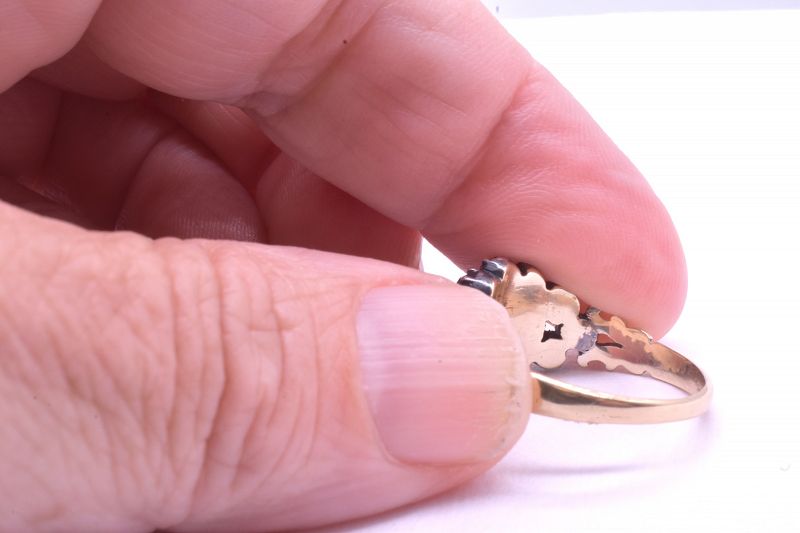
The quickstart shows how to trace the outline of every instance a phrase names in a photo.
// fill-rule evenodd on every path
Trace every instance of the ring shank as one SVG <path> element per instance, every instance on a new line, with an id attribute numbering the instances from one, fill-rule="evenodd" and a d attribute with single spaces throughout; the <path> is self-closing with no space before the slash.
<path id="1" fill-rule="evenodd" d="M 646 368 L 642 374 L 669 384 L 687 393 L 687 397 L 676 399 L 646 399 L 606 393 L 566 383 L 537 372 L 531 372 L 534 391 L 533 413 L 580 422 L 634 424 L 658 423 L 682 420 L 698 416 L 707 410 L 711 397 L 711 386 L 701 370 L 684 356 L 655 341 L 648 350 L 650 355 Z M 621 364 L 612 370 L 624 368 Z"/>
<path id="2" fill-rule="evenodd" d="M 583 368 L 599 367 L 609 371 L 626 371 L 631 374 L 647 376 L 669 384 L 685 392 L 687 397 L 667 400 L 637 398 L 601 392 L 569 384 L 535 371 L 531 375 L 534 392 L 533 413 L 569 420 L 593 423 L 620 423 L 633 424 L 666 422 L 687 419 L 700 415 L 709 408 L 711 396 L 711 386 L 701 370 L 687 358 L 654 340 L 643 330 L 628 327 L 620 317 L 606 314 L 595 308 L 583 305 L 575 295 L 549 282 L 531 265 L 513 262 L 505 258 L 498 257 L 482 261 L 480 269 L 470 269 L 457 283 L 482 291 L 505 307 L 521 339 L 531 369 L 552 370 L 560 367 L 571 357 Z"/>

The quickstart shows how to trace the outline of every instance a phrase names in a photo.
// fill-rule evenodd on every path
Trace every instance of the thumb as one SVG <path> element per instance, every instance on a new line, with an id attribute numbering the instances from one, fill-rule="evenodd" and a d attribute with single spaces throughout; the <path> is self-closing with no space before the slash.
<path id="1" fill-rule="evenodd" d="M 156 240 L 125 233 L 92 233 L 0 204 L 0 225 L 5 229 L 0 248 L 0 493 L 3 530 L 147 531 L 152 529 L 254 531 L 314 526 L 378 512 L 440 492 L 480 473 L 497 461 L 520 436 L 528 417 L 532 394 L 523 353 L 504 309 L 483 294 L 392 264 L 306 250 L 229 242 Z"/>

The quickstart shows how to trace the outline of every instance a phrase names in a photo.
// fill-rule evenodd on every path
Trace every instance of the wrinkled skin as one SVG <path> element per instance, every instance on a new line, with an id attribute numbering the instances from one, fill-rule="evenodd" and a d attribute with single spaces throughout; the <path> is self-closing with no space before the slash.
<path id="1" fill-rule="evenodd" d="M 527 416 L 504 418 L 500 443 L 478 444 L 459 460 L 429 462 L 387 452 L 364 397 L 355 325 L 362 300 L 373 288 L 409 284 L 447 292 L 423 342 L 436 343 L 453 331 L 447 321 L 481 320 L 505 327 L 492 302 L 418 272 L 420 237 L 426 237 L 464 268 L 487 256 L 503 255 L 528 262 L 581 298 L 659 336 L 678 318 L 686 290 L 684 259 L 671 220 L 643 178 L 570 95 L 474 1 L 217 1 L 7 0 L 0 9 L 0 353 L 0 530 L 270 530 L 320 525 L 390 509 L 450 488 L 486 470 L 507 451 L 525 427 Z M 447 346 L 512 354 L 501 362 L 524 381 L 517 340 L 502 334 L 490 339 L 454 335 Z M 432 411 L 447 423 L 448 406 Z M 495 409 L 475 397 L 475 409 Z"/>

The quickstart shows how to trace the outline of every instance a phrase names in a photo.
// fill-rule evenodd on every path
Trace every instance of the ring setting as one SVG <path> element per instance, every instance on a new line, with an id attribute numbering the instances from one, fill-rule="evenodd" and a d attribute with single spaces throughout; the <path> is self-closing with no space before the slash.
<path id="1" fill-rule="evenodd" d="M 504 258 L 483 260 L 480 269 L 471 269 L 458 280 L 458 284 L 478 289 L 504 306 L 521 338 L 531 371 L 531 376 L 535 394 L 532 412 L 569 420 L 594 423 L 654 423 L 681 420 L 699 416 L 710 406 L 711 386 L 708 379 L 696 365 L 684 356 L 656 341 L 644 331 L 627 327 L 621 318 L 608 315 L 595 308 L 583 308 L 577 297 L 564 289 L 546 281 L 536 269 L 524 263 L 515 263 Z M 580 387 L 553 378 L 546 373 L 561 367 L 568 361 L 575 361 L 579 367 L 644 375 L 670 384 L 686 393 L 685 397 L 677 399 L 650 399 L 611 394 Z"/>

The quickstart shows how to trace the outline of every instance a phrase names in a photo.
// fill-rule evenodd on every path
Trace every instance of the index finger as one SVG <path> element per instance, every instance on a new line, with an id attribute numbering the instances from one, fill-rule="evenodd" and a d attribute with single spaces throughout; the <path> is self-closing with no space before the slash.
<path id="1" fill-rule="evenodd" d="M 562 86 L 518 45 L 477 1 L 344 1 L 180 2 L 107 0 L 95 15 L 88 37 L 97 55 L 118 70 L 153 87 L 178 96 L 234 102 L 247 108 L 276 144 L 303 165 L 375 209 L 420 231 L 464 267 L 485 256 L 502 255 L 535 264 L 545 275 L 592 303 L 660 336 L 674 322 L 682 306 L 686 289 L 685 266 L 680 244 L 667 213 L 641 175 Z"/>

